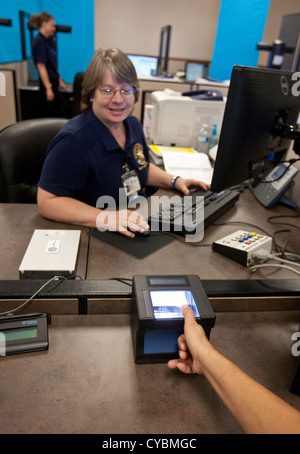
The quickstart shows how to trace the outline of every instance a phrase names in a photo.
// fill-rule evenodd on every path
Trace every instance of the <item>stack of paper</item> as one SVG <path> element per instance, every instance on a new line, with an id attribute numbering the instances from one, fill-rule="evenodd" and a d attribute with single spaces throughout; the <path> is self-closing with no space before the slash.
<path id="1" fill-rule="evenodd" d="M 196 152 L 193 148 L 187 147 L 182 147 L 155 145 L 150 145 L 149 147 L 150 151 L 150 155 L 153 160 L 154 163 L 158 165 L 163 165 L 164 163 L 163 161 L 163 157 L 162 153 L 164 152 L 168 152 L 168 151 L 172 153 L 176 152 L 185 153 L 191 153 L 195 154 Z"/>
<path id="2" fill-rule="evenodd" d="M 176 176 L 180 176 L 183 178 L 191 178 L 199 180 L 204 182 L 210 184 L 212 179 L 213 171 L 209 158 L 206 154 L 196 152 L 192 153 L 188 153 L 179 151 L 173 151 L 163 150 L 162 153 L 165 170 L 169 173 Z"/>

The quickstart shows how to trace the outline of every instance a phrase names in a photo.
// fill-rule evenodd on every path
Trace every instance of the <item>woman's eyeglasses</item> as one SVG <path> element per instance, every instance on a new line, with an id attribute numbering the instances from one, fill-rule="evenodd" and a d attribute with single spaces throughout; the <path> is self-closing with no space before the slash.
<path id="1" fill-rule="evenodd" d="M 99 90 L 104 97 L 110 98 L 114 96 L 116 92 L 118 92 L 124 97 L 129 97 L 136 93 L 136 89 L 132 87 L 127 88 L 117 90 L 112 88 L 99 88 Z"/>

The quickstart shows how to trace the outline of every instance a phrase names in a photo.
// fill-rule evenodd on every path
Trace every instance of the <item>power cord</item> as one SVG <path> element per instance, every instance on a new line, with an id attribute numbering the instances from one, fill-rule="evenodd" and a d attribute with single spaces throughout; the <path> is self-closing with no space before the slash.
<path id="1" fill-rule="evenodd" d="M 287 167 L 286 168 L 283 173 L 282 173 L 276 178 L 271 180 L 269 179 L 265 180 L 264 177 L 260 178 L 259 175 L 256 179 L 256 182 L 259 183 L 266 183 L 266 184 L 275 182 L 281 179 L 287 172 L 292 165 L 300 160 L 300 158 L 296 158 L 298 159 L 291 159 L 287 161 L 281 161 L 276 165 L 278 166 L 281 164 L 288 164 L 288 165 L 283 167 Z M 267 176 L 269 173 L 268 171 Z"/>
<path id="2" fill-rule="evenodd" d="M 259 268 L 267 267 L 280 268 L 286 269 L 295 273 L 299 275 L 300 275 L 300 271 L 295 270 L 295 269 L 285 265 L 269 264 L 261 264 L 259 265 L 255 265 L 251 267 L 250 266 L 250 271 L 253 272 L 254 272 Z"/>
<path id="3" fill-rule="evenodd" d="M 45 283 L 29 298 L 23 303 L 15 309 L 0 313 L 0 316 L 4 316 L 13 314 L 22 308 L 26 305 L 32 300 L 47 286 L 52 282 L 55 281 L 62 280 L 67 280 L 72 279 L 78 276 L 81 280 L 82 279 L 81 277 L 77 275 L 73 275 L 69 277 L 62 276 L 58 275 L 59 276 L 55 276 L 50 279 Z"/>
<path id="4" fill-rule="evenodd" d="M 115 280 L 123 283 L 131 287 L 132 287 L 132 282 L 133 280 L 129 278 L 115 277 L 111 278 L 108 279 L 110 280 Z M 130 281 L 128 282 L 125 281 Z"/>
<path id="5" fill-rule="evenodd" d="M 300 268 L 300 264 L 290 260 L 284 259 L 281 256 L 281 254 L 272 254 L 266 251 L 267 250 L 260 249 L 253 254 L 252 259 L 255 264 L 249 268 L 250 272 L 253 272 L 260 268 L 266 267 L 281 268 L 286 269 L 300 275 L 300 269 L 299 271 L 288 265 L 292 265 Z M 274 260 L 280 262 L 279 264 L 273 263 L 264 263 L 269 260 Z M 297 254 L 285 252 L 285 256 L 290 255 L 294 257 L 296 256 L 299 257 Z"/>

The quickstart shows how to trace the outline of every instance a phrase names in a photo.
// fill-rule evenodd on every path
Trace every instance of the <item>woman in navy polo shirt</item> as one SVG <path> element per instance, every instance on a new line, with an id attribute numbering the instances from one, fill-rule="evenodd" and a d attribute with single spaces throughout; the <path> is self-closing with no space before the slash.
<path id="1" fill-rule="evenodd" d="M 190 179 L 185 179 L 171 175 L 149 162 L 148 150 L 145 140 L 141 123 L 131 113 L 139 94 L 139 84 L 135 70 L 129 58 L 118 49 L 103 49 L 96 52 L 85 73 L 82 92 L 82 114 L 70 120 L 50 144 L 39 183 L 37 200 L 40 213 L 45 217 L 62 222 L 91 227 L 102 227 L 112 230 L 116 230 L 131 238 L 135 235 L 130 230 L 142 232 L 149 227 L 144 218 L 136 212 L 135 217 L 130 209 L 120 207 L 115 214 L 115 223 L 110 225 L 104 215 L 105 209 L 98 208 L 101 197 L 110 197 L 119 204 L 121 194 L 142 190 L 145 186 L 173 188 L 187 195 L 190 189 L 198 187 L 208 190 L 208 185 L 202 182 Z M 127 176 L 134 176 L 132 186 L 126 187 Z"/>
<path id="2" fill-rule="evenodd" d="M 56 49 L 52 38 L 55 34 L 56 27 L 54 18 L 46 12 L 38 14 L 34 14 L 30 16 L 30 20 L 39 32 L 33 41 L 32 46 L 32 54 L 34 62 L 39 74 L 39 83 L 40 87 L 42 116 L 57 117 L 63 117 L 70 118 L 70 108 L 58 88 L 65 90 L 66 87 L 58 72 L 57 65 L 57 58 Z"/>

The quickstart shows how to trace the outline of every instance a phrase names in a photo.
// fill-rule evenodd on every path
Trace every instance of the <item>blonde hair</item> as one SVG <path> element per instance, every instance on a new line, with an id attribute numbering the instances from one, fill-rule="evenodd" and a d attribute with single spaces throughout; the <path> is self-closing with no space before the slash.
<path id="1" fill-rule="evenodd" d="M 84 75 L 82 87 L 81 110 L 85 113 L 91 105 L 91 99 L 93 96 L 95 90 L 103 81 L 107 68 L 111 69 L 114 78 L 119 82 L 125 82 L 134 87 L 136 91 L 135 96 L 135 102 L 137 102 L 139 95 L 139 91 L 140 91 L 138 78 L 134 66 L 129 58 L 119 49 L 98 49 L 95 53 Z"/>
<path id="2" fill-rule="evenodd" d="M 48 13 L 44 11 L 38 14 L 32 14 L 30 17 L 30 22 L 38 29 L 40 29 L 42 25 L 43 22 L 47 22 L 54 19 L 55 18 Z"/>

